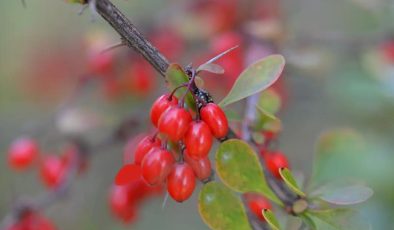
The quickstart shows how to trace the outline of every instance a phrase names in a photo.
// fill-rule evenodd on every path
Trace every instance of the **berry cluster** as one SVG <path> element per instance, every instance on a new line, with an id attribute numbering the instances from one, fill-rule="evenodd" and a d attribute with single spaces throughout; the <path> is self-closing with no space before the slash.
<path id="1" fill-rule="evenodd" d="M 159 186 L 155 187 L 149 187 L 139 176 L 139 178 L 131 182 L 130 181 L 125 185 L 120 186 L 114 185 L 111 187 L 109 197 L 109 205 L 113 214 L 124 222 L 127 223 L 134 221 L 138 215 L 138 208 L 146 198 L 147 199 L 154 195 L 161 194 L 163 188 Z"/>
<path id="2" fill-rule="evenodd" d="M 78 149 L 74 146 L 70 146 L 64 149 L 63 153 L 60 155 L 42 155 L 41 157 L 39 146 L 35 140 L 27 137 L 21 137 L 12 143 L 8 151 L 8 162 L 10 167 L 19 171 L 26 170 L 34 165 L 38 165 L 40 178 L 44 185 L 50 188 L 55 188 L 63 182 L 67 174 L 74 164 L 77 165 L 77 170 L 81 173 L 86 167 L 86 160 L 80 157 Z"/>
<path id="3" fill-rule="evenodd" d="M 191 111 L 184 107 L 183 99 L 179 100 L 172 94 L 164 94 L 153 103 L 150 114 L 150 118 L 153 125 L 159 130 L 155 135 L 147 135 L 140 140 L 135 149 L 133 163 L 128 163 L 119 171 L 115 180 L 116 184 L 123 185 L 138 178 L 140 170 L 143 181 L 150 186 L 159 186 L 166 182 L 169 195 L 175 200 L 179 202 L 187 200 L 192 194 L 194 190 L 197 178 L 202 181 L 208 180 L 211 175 L 211 163 L 208 157 L 209 152 L 212 146 L 214 138 L 220 139 L 225 137 L 228 132 L 228 121 L 222 109 L 217 104 L 204 102 L 197 112 L 194 120 Z"/>

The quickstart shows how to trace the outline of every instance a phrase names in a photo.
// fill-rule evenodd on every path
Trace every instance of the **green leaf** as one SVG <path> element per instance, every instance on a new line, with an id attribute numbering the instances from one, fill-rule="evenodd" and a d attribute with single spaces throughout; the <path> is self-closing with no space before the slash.
<path id="1" fill-rule="evenodd" d="M 183 84 L 188 82 L 189 80 L 188 76 L 185 73 L 180 65 L 174 63 L 169 65 L 168 69 L 167 69 L 165 77 L 167 82 L 167 86 L 171 91 L 175 89 L 177 87 Z M 196 110 L 196 107 L 193 95 L 189 92 L 188 91 L 185 101 L 188 107 L 194 111 Z M 175 96 L 179 99 L 185 94 L 187 89 L 185 87 L 178 89 L 175 94 Z"/>
<path id="2" fill-rule="evenodd" d="M 241 122 L 243 118 L 242 117 L 241 115 L 233 110 L 224 110 L 225 113 L 228 120 L 230 121 Z"/>
<path id="3" fill-rule="evenodd" d="M 306 196 L 304 192 L 303 193 L 297 184 L 297 183 L 294 177 L 290 171 L 290 170 L 286 168 L 282 168 L 278 170 L 280 171 L 279 172 L 281 177 L 286 184 L 292 191 L 301 196 L 304 197 Z"/>
<path id="4" fill-rule="evenodd" d="M 278 120 L 278 118 L 274 115 L 261 107 L 258 105 L 256 105 L 257 111 L 258 111 L 260 116 L 263 116 L 261 117 L 265 119 L 263 120 L 274 121 Z"/>
<path id="5" fill-rule="evenodd" d="M 316 224 L 313 219 L 314 218 L 312 218 L 307 214 L 309 213 L 304 213 L 300 215 L 299 216 L 302 220 L 309 228 L 309 229 L 313 230 L 317 230 L 317 228 Z"/>
<path id="6" fill-rule="evenodd" d="M 258 106 L 266 111 L 271 114 L 276 114 L 279 110 L 281 106 L 281 99 L 277 92 L 275 90 L 271 89 L 267 89 L 260 94 L 259 100 L 257 104 Z"/>
<path id="7" fill-rule="evenodd" d="M 281 130 L 282 126 L 280 119 L 279 119 L 269 112 L 257 105 L 256 104 L 256 109 L 259 115 L 255 124 L 254 127 L 255 130 L 260 130 L 277 132 Z"/>
<path id="8" fill-rule="evenodd" d="M 220 144 L 215 155 L 216 161 L 216 167 L 218 175 L 225 185 L 238 192 L 257 192 L 262 194 L 278 204 L 282 203 L 275 195 L 267 185 L 263 172 L 262 167 L 256 154 L 252 148 L 244 141 L 236 139 L 230 139 Z"/>
<path id="9" fill-rule="evenodd" d="M 199 212 L 203 220 L 211 229 L 218 230 L 247 230 L 251 229 L 244 208 L 240 199 L 229 189 L 221 184 L 217 182 L 209 182 L 203 186 L 200 192 L 198 202 Z"/>
<path id="10" fill-rule="evenodd" d="M 316 148 L 316 153 L 314 161 L 312 177 L 311 182 L 314 186 L 323 184 L 343 178 L 350 177 L 358 178 L 363 173 L 361 167 L 358 172 L 354 166 L 362 165 L 363 155 L 365 151 L 362 138 L 355 132 L 349 129 L 339 129 L 327 132 L 322 135 L 318 141 Z"/>
<path id="11" fill-rule="evenodd" d="M 278 221 L 272 211 L 268 209 L 264 209 L 262 212 L 262 214 L 269 225 L 270 226 L 272 230 L 279 230 L 281 229 Z"/>
<path id="12" fill-rule="evenodd" d="M 346 187 L 330 189 L 325 189 L 321 191 L 323 192 L 319 197 L 320 199 L 329 203 L 337 205 L 352 205 L 361 203 L 369 199 L 373 194 L 373 190 L 370 188 L 365 186 L 359 185 L 352 185 Z"/>
<path id="13" fill-rule="evenodd" d="M 279 55 L 272 55 L 258 61 L 251 65 L 241 73 L 228 94 L 219 104 L 222 108 L 223 107 L 240 100 L 259 92 L 264 90 L 273 84 L 279 77 L 283 70 L 285 63 L 283 56 Z"/>
<path id="14" fill-rule="evenodd" d="M 316 220 L 319 220 L 333 227 L 333 229 L 340 230 L 367 230 L 371 229 L 370 223 L 367 222 L 365 218 L 361 216 L 358 212 L 350 209 L 329 209 L 331 210 L 317 211 L 310 211 L 308 212 L 318 227 L 317 229 L 327 229 L 327 227 L 320 227 L 321 224 Z"/>

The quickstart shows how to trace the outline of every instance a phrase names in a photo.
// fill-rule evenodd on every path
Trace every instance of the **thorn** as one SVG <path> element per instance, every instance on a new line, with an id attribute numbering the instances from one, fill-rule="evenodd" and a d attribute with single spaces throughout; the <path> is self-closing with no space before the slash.
<path id="1" fill-rule="evenodd" d="M 109 46 L 102 50 L 100 53 L 101 54 L 108 52 L 112 50 L 120 47 L 125 46 L 127 45 L 125 41 L 122 38 L 121 41 L 115 44 Z"/>
<path id="2" fill-rule="evenodd" d="M 94 22 L 96 21 L 96 18 L 98 14 L 96 6 L 96 0 L 91 0 L 87 2 L 88 3 L 83 5 L 78 13 L 78 15 L 82 15 L 87 9 L 88 8 L 90 9 L 91 13 L 91 21 Z"/>
<path id="3" fill-rule="evenodd" d="M 84 4 L 86 5 L 83 5 L 78 13 L 78 15 L 81 15 L 85 12 L 89 5 L 88 4 Z"/>
<path id="4" fill-rule="evenodd" d="M 221 53 L 209 60 L 205 63 L 202 65 L 214 62 L 230 52 L 234 50 L 240 46 L 237 45 Z"/>
<path id="5" fill-rule="evenodd" d="M 163 201 L 162 205 L 162 209 L 163 211 L 168 200 L 169 194 L 167 191 Z"/>

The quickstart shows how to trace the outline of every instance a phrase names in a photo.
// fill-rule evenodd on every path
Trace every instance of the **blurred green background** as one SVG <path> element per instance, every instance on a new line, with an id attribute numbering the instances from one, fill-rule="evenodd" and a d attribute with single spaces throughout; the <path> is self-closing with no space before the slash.
<path id="1" fill-rule="evenodd" d="M 394 142 L 394 63 L 382 57 L 382 44 L 390 40 L 394 30 L 394 3 L 389 0 L 333 0 L 329 1 L 303 0 L 285 0 L 281 4 L 286 39 L 280 43 L 280 51 L 287 61 L 284 77 L 288 100 L 280 114 L 284 127 L 280 140 L 281 149 L 289 156 L 293 170 L 302 172 L 310 178 L 316 142 L 322 132 L 340 127 L 350 128 L 359 134 L 365 150 L 354 154 L 354 160 L 343 161 L 339 160 L 332 166 L 332 170 L 348 169 L 337 177 L 344 176 L 350 171 L 366 181 L 375 191 L 374 198 L 361 208 L 363 213 L 370 218 L 374 229 L 393 229 L 394 206 L 393 156 Z M 118 35 L 98 15 L 93 23 L 89 10 L 79 17 L 80 6 L 58 1 L 27 1 L 27 9 L 18 1 L 0 1 L 0 134 L 0 217 L 4 216 L 18 197 L 33 197 L 43 190 L 35 172 L 15 174 L 7 165 L 6 155 L 9 144 L 14 138 L 26 132 L 36 132 L 38 126 L 50 133 L 57 133 L 51 118 L 60 103 L 65 99 L 75 83 L 75 77 L 84 72 L 81 51 L 87 34 L 99 31 L 107 34 L 115 42 Z M 163 197 L 150 200 L 141 208 L 138 221 L 127 227 L 112 217 L 107 204 L 108 190 L 115 174 L 122 163 L 122 145 L 117 145 L 92 158 L 88 173 L 75 181 L 70 196 L 45 211 L 46 215 L 53 219 L 60 229 L 207 229 L 198 214 L 196 196 L 184 203 L 178 204 L 169 200 L 165 208 L 161 208 Z M 146 98 L 130 98 L 125 101 L 113 103 L 105 99 L 93 86 L 78 102 L 78 106 L 100 115 L 102 123 L 91 132 L 89 137 L 94 141 L 108 134 L 111 127 L 127 115 L 132 114 L 144 121 L 150 105 L 159 91 Z M 171 16 L 184 3 L 174 0 L 159 1 L 155 0 L 130 1 L 113 1 L 143 31 Z M 57 151 L 61 140 L 54 134 L 42 138 L 46 151 Z M 50 69 L 51 61 L 64 64 L 62 69 Z M 181 64 L 186 64 L 195 56 L 188 54 Z M 43 62 L 47 62 L 43 71 L 38 68 Z M 54 83 L 49 78 L 61 79 Z M 28 77 L 45 74 L 40 78 Z M 194 45 L 185 48 L 193 51 Z M 145 129 L 139 126 L 135 132 Z M 54 86 L 62 83 L 62 87 Z"/>

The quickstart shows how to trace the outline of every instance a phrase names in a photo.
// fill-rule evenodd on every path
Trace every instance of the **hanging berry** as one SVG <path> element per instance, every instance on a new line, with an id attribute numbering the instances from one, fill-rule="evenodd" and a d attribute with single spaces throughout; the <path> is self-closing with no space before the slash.
<path id="1" fill-rule="evenodd" d="M 186 163 L 179 163 L 175 165 L 174 165 L 168 177 L 167 182 L 167 189 L 170 196 L 175 200 L 179 202 L 182 202 L 188 199 L 192 194 L 195 188 L 195 176 L 192 167 L 190 166 Z"/>

